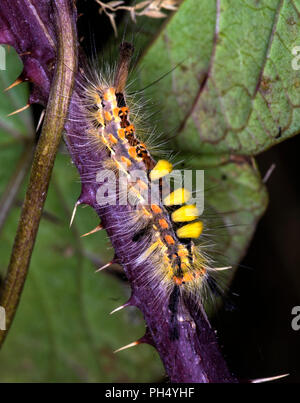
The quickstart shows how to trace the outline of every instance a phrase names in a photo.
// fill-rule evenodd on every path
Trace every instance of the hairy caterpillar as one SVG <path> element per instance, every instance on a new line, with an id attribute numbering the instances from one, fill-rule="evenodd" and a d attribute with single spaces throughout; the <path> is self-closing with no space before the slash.
<path id="1" fill-rule="evenodd" d="M 139 130 L 136 130 L 136 122 L 143 119 L 134 115 L 125 90 L 130 62 L 133 52 L 133 45 L 124 41 L 120 47 L 119 61 L 116 69 L 109 80 L 98 74 L 87 81 L 83 76 L 82 88 L 83 96 L 81 101 L 84 118 L 88 120 L 86 148 L 91 150 L 97 149 L 102 151 L 105 156 L 100 166 L 95 167 L 95 172 L 98 168 L 97 181 L 101 184 L 100 188 L 103 199 L 97 198 L 97 201 L 106 203 L 109 199 L 108 194 L 104 195 L 103 189 L 112 194 L 115 203 L 119 204 L 125 194 L 125 201 L 131 199 L 134 209 L 130 212 L 124 211 L 127 232 L 133 234 L 131 240 L 140 253 L 135 262 L 146 269 L 136 275 L 142 277 L 145 284 L 150 287 L 154 277 L 166 291 L 168 308 L 171 312 L 170 339 L 178 338 L 177 321 L 180 317 L 180 303 L 186 296 L 202 303 L 211 285 L 214 286 L 215 281 L 214 276 L 216 272 L 227 268 L 214 268 L 212 260 L 207 254 L 203 243 L 199 242 L 203 229 L 203 223 L 199 218 L 200 212 L 196 205 L 190 203 L 191 192 L 183 186 L 171 191 L 164 186 L 164 180 L 172 171 L 172 164 L 166 160 L 155 161 L 146 144 L 141 140 Z M 111 173 L 119 179 L 119 186 L 112 189 L 105 182 L 106 173 Z M 155 272 L 147 271 L 147 265 L 150 261 L 155 268 Z M 149 193 L 151 193 L 151 201 L 149 202 Z M 157 298 L 161 297 L 158 290 Z M 137 171 L 140 176 L 136 176 Z"/>

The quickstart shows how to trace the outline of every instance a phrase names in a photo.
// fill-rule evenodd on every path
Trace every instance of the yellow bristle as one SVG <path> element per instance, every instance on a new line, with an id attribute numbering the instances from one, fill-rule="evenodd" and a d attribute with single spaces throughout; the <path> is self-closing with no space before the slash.
<path id="1" fill-rule="evenodd" d="M 181 238 L 197 238 L 201 235 L 203 228 L 203 223 L 200 221 L 194 223 L 188 224 L 180 228 L 176 231 L 178 237 Z"/>
<path id="2" fill-rule="evenodd" d="M 179 188 L 164 198 L 164 204 L 168 206 L 184 204 L 185 203 L 189 200 L 191 196 L 189 191 L 184 188 Z"/>
<path id="3" fill-rule="evenodd" d="M 154 181 L 159 179 L 169 174 L 172 170 L 172 165 L 169 161 L 165 160 L 159 160 L 153 169 L 150 173 L 150 177 L 151 181 Z"/>
<path id="4" fill-rule="evenodd" d="M 94 105 L 95 103 L 98 107 L 99 104 L 102 108 L 101 103 L 101 99 L 98 93 L 96 93 L 98 92 L 94 93 L 92 97 L 94 101 Z"/>
<path id="5" fill-rule="evenodd" d="M 143 260 L 147 259 L 149 256 L 150 255 L 158 248 L 160 248 L 160 240 L 158 240 L 155 242 L 147 248 L 147 249 L 143 254 L 142 256 Z"/>
<path id="6" fill-rule="evenodd" d="M 172 213 L 171 217 L 174 222 L 186 222 L 195 220 L 199 215 L 199 212 L 195 205 L 186 205 L 181 207 Z"/>

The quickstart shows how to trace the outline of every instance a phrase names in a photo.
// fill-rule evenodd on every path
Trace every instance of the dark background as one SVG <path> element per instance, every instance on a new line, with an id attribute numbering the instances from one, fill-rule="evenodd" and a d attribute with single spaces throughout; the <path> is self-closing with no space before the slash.
<path id="1" fill-rule="evenodd" d="M 235 298 L 235 309 L 231 311 L 225 311 L 219 312 L 216 322 L 227 356 L 227 360 L 235 371 L 243 378 L 265 377 L 287 373 L 291 375 L 280 382 L 300 382 L 300 331 L 294 331 L 291 326 L 292 317 L 291 312 L 293 306 L 300 305 L 300 250 L 299 245 L 300 207 L 299 160 L 300 138 L 297 136 L 274 147 L 258 156 L 257 161 L 263 177 L 273 163 L 277 166 L 266 184 L 269 194 L 270 201 L 265 214 L 258 224 L 256 232 L 246 255 L 241 264 L 231 288 L 231 292 L 238 293 L 239 297 Z"/>

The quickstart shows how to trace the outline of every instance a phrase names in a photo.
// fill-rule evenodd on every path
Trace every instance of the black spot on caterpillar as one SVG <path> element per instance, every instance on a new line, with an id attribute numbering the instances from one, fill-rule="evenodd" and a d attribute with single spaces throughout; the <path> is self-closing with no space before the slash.
<path id="1" fill-rule="evenodd" d="M 136 232 L 132 238 L 132 241 L 135 242 L 139 242 L 147 233 L 151 228 L 150 224 L 147 225 L 147 226 L 141 229 L 137 232 Z"/>

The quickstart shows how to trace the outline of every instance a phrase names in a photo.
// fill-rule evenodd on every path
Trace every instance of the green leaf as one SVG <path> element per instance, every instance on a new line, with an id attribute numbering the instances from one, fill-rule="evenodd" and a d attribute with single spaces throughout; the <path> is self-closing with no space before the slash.
<path id="1" fill-rule="evenodd" d="M 292 68 L 293 48 L 300 43 L 300 2 L 280 0 L 235 0 L 210 1 L 185 0 L 148 45 L 142 57 L 139 73 L 139 87 L 147 87 L 144 95 L 160 108 L 160 116 L 156 123 L 159 132 L 167 133 L 174 151 L 196 169 L 205 169 L 205 189 L 212 189 L 219 183 L 215 192 L 206 191 L 205 202 L 220 214 L 228 230 L 230 241 L 220 241 L 220 248 L 231 264 L 237 264 L 244 254 L 259 219 L 266 209 L 268 197 L 254 160 L 240 156 L 253 156 L 298 133 L 300 129 L 299 108 L 300 103 L 299 82 L 299 73 Z M 158 78 L 169 72 L 156 84 Z M 227 181 L 219 180 L 225 174 Z"/>
<path id="2" fill-rule="evenodd" d="M 1 93 L 0 102 L 0 144 L 7 143 L 13 139 L 17 139 L 19 140 L 25 137 L 29 138 L 32 133 L 32 117 L 30 112 L 27 108 L 27 110 L 13 116 L 6 116 L 9 114 L 23 107 L 27 104 L 29 94 L 28 85 L 22 83 L 10 90 L 3 93 L 3 91 L 11 85 L 21 73 L 23 67 L 21 62 L 14 49 L 8 46 L 0 45 L 3 50 L 4 48 L 5 62 L 5 70 L 0 70 L 0 89 Z"/>
<path id="3" fill-rule="evenodd" d="M 170 74 L 146 92 L 155 101 L 160 101 L 162 106 L 162 118 L 159 125 L 160 129 L 165 132 L 172 130 L 177 134 L 175 144 L 177 149 L 194 154 L 226 154 L 231 153 L 249 155 L 254 155 L 298 133 L 300 128 L 299 109 L 300 102 L 299 83 L 299 73 L 292 68 L 293 48 L 300 43 L 300 2 L 284 0 L 221 0 L 214 1 L 208 0 L 185 0 L 174 15 L 163 28 L 148 48 L 143 58 L 143 67 L 140 74 L 142 84 L 148 83 L 164 73 L 173 70 Z"/>

